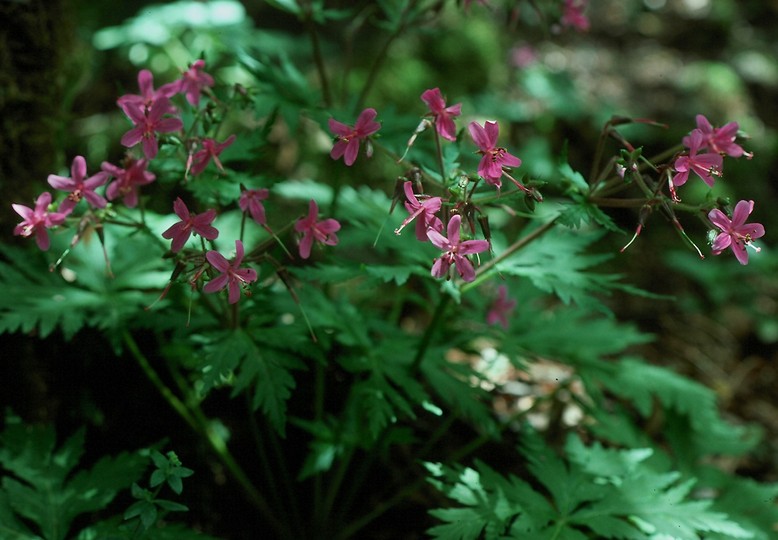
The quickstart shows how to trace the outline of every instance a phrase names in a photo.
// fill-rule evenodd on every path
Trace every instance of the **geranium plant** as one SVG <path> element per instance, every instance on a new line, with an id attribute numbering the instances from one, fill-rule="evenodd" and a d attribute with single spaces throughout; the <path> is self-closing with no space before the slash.
<path id="1" fill-rule="evenodd" d="M 501 15 L 510 14 L 511 27 L 545 28 L 560 39 L 590 30 L 586 1 L 523 2 L 521 9 L 496 1 L 389 0 L 333 7 L 320 0 L 268 1 L 276 15 L 297 19 L 309 37 L 310 55 L 236 47 L 217 61 L 192 56 L 172 80 L 144 65 L 136 75 L 141 94 L 116 96 L 127 130 L 114 144 L 122 162 L 89 163 L 77 154 L 68 177 L 52 174 L 31 207 L 13 202 L 22 220 L 9 234 L 36 239 L 28 246 L 10 245 L 1 268 L 0 330 L 49 336 L 57 329 L 70 340 L 84 327 L 100 328 L 115 354 L 131 357 L 178 417 L 204 442 L 271 535 L 280 538 L 365 538 L 391 528 L 384 518 L 410 513 L 415 517 L 393 532 L 442 538 L 768 538 L 777 518 L 774 487 L 757 485 L 712 463 L 712 456 L 742 456 L 759 442 L 752 429 L 725 421 L 711 389 L 638 357 L 633 348 L 652 339 L 629 321 L 619 321 L 605 297 L 616 293 L 667 301 L 609 269 L 629 256 L 653 213 L 661 214 L 694 259 L 731 250 L 739 263 L 750 263 L 746 249 L 762 242 L 764 210 L 750 199 L 735 203 L 691 190 L 690 172 L 709 188 L 729 182 L 729 162 L 752 157 L 735 121 L 716 128 L 702 114 L 690 119 L 675 143 L 649 157 L 629 127 L 663 128 L 658 120 L 613 116 L 602 128 L 586 177 L 568 162 L 572 142 L 553 149 L 559 157 L 545 175 L 534 174 L 514 129 L 519 122 L 448 88 L 463 88 L 443 78 L 412 87 L 416 108 L 399 113 L 390 93 L 378 89 L 391 48 L 406 37 L 455 31 L 476 13 L 496 29 Z M 185 510 L 184 505 L 156 498 L 164 483 L 180 495 L 182 478 L 193 474 L 172 455 L 147 450 L 156 468 L 146 489 L 137 484 L 143 469 L 137 461 L 111 492 L 130 488 L 137 501 L 118 518 L 85 528 L 79 539 L 114 528 L 113 538 L 166 537 L 157 514 Z M 17 480 L 2 480 L 0 518 L 10 516 L 15 539 L 34 537 L 26 523 L 35 499 L 11 500 Z M 386 41 L 354 67 L 341 40 L 370 31 Z M 207 407 L 213 394 L 226 393 L 249 404 L 245 417 L 224 419 Z M 637 227 L 621 254 L 600 242 L 626 227 Z M 0 462 L 9 474 L 30 481 L 12 458 L 0 448 Z M 705 238 L 695 220 L 714 233 L 710 249 L 696 246 Z M 611 214 L 613 208 L 633 210 L 626 225 Z M 236 445 L 256 444 L 251 458 Z M 491 459 L 490 446 L 511 460 Z M 102 482 L 94 473 L 84 483 Z"/>

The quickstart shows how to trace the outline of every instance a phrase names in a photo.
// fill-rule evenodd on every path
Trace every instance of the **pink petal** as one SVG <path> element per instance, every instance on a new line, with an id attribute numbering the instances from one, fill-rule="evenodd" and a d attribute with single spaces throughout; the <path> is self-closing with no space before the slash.
<path id="1" fill-rule="evenodd" d="M 176 215 L 183 221 L 188 221 L 190 216 L 190 212 L 189 212 L 188 208 L 184 202 L 180 197 L 177 197 L 173 204 L 173 208 Z"/>
<path id="2" fill-rule="evenodd" d="M 446 259 L 445 257 L 441 257 L 436 259 L 432 267 L 431 271 L 431 275 L 434 277 L 439 278 L 443 277 L 447 274 L 450 267 L 450 263 Z"/>
<path id="3" fill-rule="evenodd" d="M 345 149 L 344 159 L 344 163 L 348 166 L 352 166 L 356 159 L 358 155 L 359 149 L 359 138 L 353 138 L 349 140 Z"/>
<path id="4" fill-rule="evenodd" d="M 695 116 L 697 128 L 704 133 L 713 133 L 713 127 L 711 123 L 707 119 L 704 115 L 699 114 Z"/>
<path id="5" fill-rule="evenodd" d="M 143 134 L 144 132 L 142 127 L 135 127 L 130 130 L 123 135 L 120 141 L 123 146 L 130 148 L 134 146 L 140 142 L 143 138 Z"/>
<path id="6" fill-rule="evenodd" d="M 203 291 L 207 293 L 214 293 L 219 291 L 223 289 L 228 283 L 229 279 L 227 275 L 223 273 L 210 281 L 203 286 Z"/>
<path id="7" fill-rule="evenodd" d="M 475 278 L 475 271 L 472 265 L 468 259 L 460 255 L 455 255 L 455 264 L 458 272 L 464 281 L 469 282 L 473 281 Z"/>
<path id="8" fill-rule="evenodd" d="M 206 253 L 206 258 L 212 267 L 223 273 L 227 272 L 231 265 L 223 255 L 216 251 L 211 250 Z"/>
<path id="9" fill-rule="evenodd" d="M 731 223 L 728 217 L 719 209 L 715 208 L 710 211 L 708 215 L 708 218 L 715 226 L 724 231 L 729 230 Z"/>
<path id="10" fill-rule="evenodd" d="M 448 240 L 444 237 L 441 233 L 434 229 L 429 229 L 426 231 L 426 235 L 430 242 L 437 247 L 442 250 L 447 250 L 449 246 Z"/>
<path id="11" fill-rule="evenodd" d="M 72 163 L 71 172 L 71 176 L 74 182 L 79 182 L 85 178 L 87 173 L 87 168 L 85 158 L 82 156 L 76 156 Z"/>
<path id="12" fill-rule="evenodd" d="M 49 175 L 47 180 L 49 185 L 56 189 L 67 191 L 70 191 L 75 188 L 75 182 L 70 178 L 54 175 Z"/>
<path id="13" fill-rule="evenodd" d="M 484 126 L 485 132 L 488 138 L 489 145 L 490 149 L 496 147 L 498 139 L 499 133 L 499 126 L 497 122 L 486 121 Z"/>
<path id="14" fill-rule="evenodd" d="M 304 235 L 300 242 L 299 247 L 299 252 L 300 256 L 304 259 L 308 259 L 310 255 L 311 250 L 313 241 L 313 234 L 307 231 Z"/>
<path id="15" fill-rule="evenodd" d="M 237 303 L 240 299 L 241 294 L 240 293 L 240 286 L 237 280 L 230 280 L 228 284 L 228 301 L 231 305 Z"/>
<path id="16" fill-rule="evenodd" d="M 750 200 L 748 201 L 742 200 L 737 203 L 733 212 L 733 218 L 732 216 L 731 227 L 736 228 L 742 226 L 746 220 L 753 210 L 754 205 L 754 201 Z"/>
<path id="17" fill-rule="evenodd" d="M 453 246 L 457 246 L 459 243 L 460 235 L 461 215 L 455 214 L 449 221 L 447 228 L 448 243 Z"/>
<path id="18" fill-rule="evenodd" d="M 347 137 L 353 132 L 353 128 L 342 123 L 329 117 L 328 124 L 329 128 L 331 132 L 337 135 Z"/>
<path id="19" fill-rule="evenodd" d="M 468 126 L 468 130 L 473 140 L 480 150 L 484 151 L 488 151 L 492 149 L 492 147 L 489 143 L 489 139 L 483 127 L 482 127 L 476 122 L 471 122 Z"/>

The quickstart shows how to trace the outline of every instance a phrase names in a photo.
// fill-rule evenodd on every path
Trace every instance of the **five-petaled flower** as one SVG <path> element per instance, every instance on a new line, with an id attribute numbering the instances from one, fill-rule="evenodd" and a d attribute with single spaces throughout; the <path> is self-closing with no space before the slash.
<path id="1" fill-rule="evenodd" d="M 682 186 L 688 179 L 689 172 L 692 171 L 696 174 L 708 185 L 712 187 L 715 181 L 714 176 L 721 176 L 723 160 L 722 155 L 712 152 L 698 154 L 702 147 L 704 139 L 703 132 L 699 129 L 694 129 L 688 137 L 684 139 L 684 144 L 688 143 L 688 155 L 683 155 L 677 158 L 673 166 L 676 172 L 672 179 L 673 186 Z"/>
<path id="2" fill-rule="evenodd" d="M 87 166 L 84 156 L 76 156 L 72 162 L 70 178 L 54 175 L 48 175 L 48 184 L 57 189 L 70 193 L 58 208 L 61 213 L 69 214 L 82 198 L 86 199 L 93 207 L 104 208 L 108 202 L 103 196 L 96 193 L 95 189 L 108 181 L 110 175 L 103 171 L 87 178 Z"/>
<path id="3" fill-rule="evenodd" d="M 435 214 L 440 210 L 443 200 L 439 197 L 430 197 L 420 201 L 414 192 L 411 181 L 405 181 L 403 187 L 407 199 L 405 206 L 410 215 L 403 222 L 394 232 L 399 235 L 404 227 L 416 218 L 416 236 L 419 241 L 427 241 L 427 230 L 431 228 L 442 232 L 443 226 L 441 221 Z"/>
<path id="4" fill-rule="evenodd" d="M 200 214 L 190 214 L 186 204 L 178 197 L 174 202 L 174 211 L 181 221 L 174 224 L 161 234 L 165 239 L 172 239 L 171 249 L 174 253 L 180 251 L 193 232 L 209 240 L 213 240 L 218 237 L 219 231 L 211 225 L 216 216 L 216 211 L 212 209 Z"/>
<path id="5" fill-rule="evenodd" d="M 735 143 L 739 126 L 737 122 L 730 122 L 720 127 L 713 127 L 712 125 L 704 115 L 698 114 L 696 117 L 696 124 L 702 135 L 702 140 L 701 149 L 706 148 L 715 153 L 724 154 L 734 158 L 740 157 L 744 155 L 750 159 L 754 155 L 746 152 L 741 146 Z M 683 139 L 683 144 L 687 147 L 691 147 L 691 138 L 688 136 Z"/>
<path id="6" fill-rule="evenodd" d="M 716 208 L 709 212 L 708 217 L 713 224 L 721 230 L 712 243 L 712 251 L 714 255 L 718 255 L 727 247 L 731 248 L 738 261 L 744 265 L 748 263 L 748 253 L 746 248 L 752 245 L 753 240 L 762 237 L 765 233 L 764 225 L 757 223 L 744 223 L 753 210 L 754 202 L 742 200 L 736 204 L 731 221 L 721 210 Z M 753 247 L 757 252 L 760 248 Z"/>
<path id="7" fill-rule="evenodd" d="M 239 200 L 239 207 L 244 212 L 248 211 L 254 221 L 261 225 L 265 225 L 266 223 L 265 209 L 261 201 L 267 199 L 269 195 L 268 189 L 244 189 L 241 192 Z"/>
<path id="8" fill-rule="evenodd" d="M 228 289 L 228 300 L 230 304 L 235 304 L 240 300 L 241 285 L 251 283 L 257 280 L 257 273 L 254 269 L 248 268 L 239 268 L 244 256 L 244 248 L 243 243 L 239 240 L 235 240 L 236 251 L 236 255 L 231 264 L 226 258 L 216 251 L 211 250 L 206 253 L 206 258 L 210 265 L 222 274 L 211 280 L 203 286 L 203 291 L 207 293 L 214 293 L 223 290 L 226 286 Z"/>
<path id="9" fill-rule="evenodd" d="M 516 305 L 516 300 L 507 296 L 507 288 L 502 284 L 498 289 L 498 296 L 494 300 L 487 314 L 487 323 L 492 325 L 499 324 L 506 329 L 508 328 L 508 321 L 507 316 L 512 312 Z"/>
<path id="10" fill-rule="evenodd" d="M 427 105 L 430 110 L 430 115 L 434 117 L 434 122 L 439 135 L 451 141 L 456 141 L 456 127 L 452 118 L 461 115 L 461 103 L 447 107 L 444 99 L 441 94 L 439 88 L 429 89 L 422 93 L 421 98 Z"/>
<path id="11" fill-rule="evenodd" d="M 326 245 L 337 245 L 338 239 L 335 233 L 342 227 L 337 220 L 331 218 L 318 222 L 318 206 L 314 200 L 310 200 L 309 207 L 309 215 L 299 220 L 295 223 L 295 230 L 304 234 L 299 244 L 299 254 L 304 259 L 309 258 L 314 239 Z"/>
<path id="12" fill-rule="evenodd" d="M 358 154 L 361 140 L 366 140 L 368 145 L 367 157 L 371 157 L 372 153 L 368 137 L 376 132 L 380 129 L 381 124 L 374 120 L 377 115 L 376 109 L 368 108 L 361 112 L 354 127 L 349 126 L 331 118 L 328 120 L 329 130 L 336 135 L 337 139 L 330 153 L 331 157 L 336 160 L 343 157 L 346 165 L 351 166 L 355 161 Z"/>
<path id="13" fill-rule="evenodd" d="M 158 152 L 157 132 L 162 133 L 174 132 L 183 129 L 183 123 L 179 118 L 163 117 L 169 113 L 171 105 L 169 100 L 163 96 L 154 101 L 148 110 L 136 103 L 130 102 L 125 103 L 123 109 L 134 125 L 132 129 L 124 134 L 121 139 L 121 145 L 130 148 L 141 142 L 144 154 L 147 159 L 153 159 Z"/>
<path id="14" fill-rule="evenodd" d="M 464 255 L 480 253 L 489 249 L 489 242 L 485 240 L 472 240 L 460 241 L 460 235 L 461 215 L 453 215 L 449 221 L 447 228 L 448 238 L 444 237 L 441 233 L 434 229 L 426 230 L 429 241 L 444 252 L 439 258 L 435 259 L 431 272 L 434 277 L 443 277 L 447 275 L 452 264 L 454 264 L 459 274 L 465 282 L 469 282 L 475 280 L 475 271 L 472 264 Z"/>
<path id="15" fill-rule="evenodd" d="M 153 74 L 148 70 L 144 69 L 139 72 L 138 77 L 138 83 L 140 91 L 140 95 L 130 94 L 126 94 L 118 98 L 117 103 L 122 110 L 129 116 L 126 107 L 128 103 L 134 104 L 146 111 L 150 109 L 155 100 L 162 98 L 169 98 L 176 94 L 179 82 L 168 83 L 155 90 L 153 87 Z M 174 114 L 177 112 L 175 107 L 168 101 L 168 108 L 167 113 Z"/>
<path id="16" fill-rule="evenodd" d="M 496 147 L 499 133 L 499 126 L 497 122 L 486 121 L 483 127 L 476 122 L 471 122 L 468 127 L 469 132 L 475 143 L 479 147 L 479 151 L 483 156 L 478 167 L 478 174 L 488 183 L 500 189 L 501 185 L 501 178 L 503 174 L 503 167 L 517 167 L 521 165 L 521 159 L 507 152 L 506 148 Z"/>
<path id="17" fill-rule="evenodd" d="M 195 107 L 199 105 L 200 95 L 203 88 L 214 86 L 214 80 L 212 76 L 204 72 L 205 62 L 203 59 L 199 59 L 192 63 L 188 70 L 184 71 L 181 78 L 177 82 L 177 92 L 185 94 L 188 102 Z"/>
<path id="18" fill-rule="evenodd" d="M 102 170 L 112 176 L 115 180 L 109 184 L 106 190 L 106 196 L 108 200 L 114 200 L 122 196 L 124 204 L 130 208 L 137 207 L 139 187 L 145 185 L 152 183 L 156 178 L 154 174 L 147 170 L 148 161 L 144 158 L 138 159 L 128 156 L 125 161 L 123 169 L 108 162 L 103 162 L 101 166 Z"/>
<path id="19" fill-rule="evenodd" d="M 35 235 L 38 248 L 44 251 L 49 249 L 50 245 L 50 241 L 47 229 L 60 224 L 65 220 L 67 214 L 63 212 L 49 212 L 48 208 L 52 200 L 50 192 L 44 192 L 36 200 L 34 209 L 20 204 L 12 204 L 13 209 L 24 219 L 14 229 L 14 235 L 19 235 L 27 237 Z"/>
<path id="20" fill-rule="evenodd" d="M 588 18 L 583 12 L 588 3 L 588 0 L 564 0 L 563 13 L 560 22 L 561 26 L 567 28 L 573 28 L 580 32 L 585 32 L 589 30 L 590 26 L 590 22 Z"/>
<path id="21" fill-rule="evenodd" d="M 218 157 L 222 151 L 231 145 L 236 138 L 234 134 L 228 137 L 224 142 L 218 143 L 213 139 L 209 138 L 203 139 L 201 143 L 202 148 L 193 155 L 191 159 L 191 165 L 188 171 L 194 176 L 200 174 L 206 167 L 209 162 L 213 160 L 219 170 L 224 173 L 224 169 Z"/>

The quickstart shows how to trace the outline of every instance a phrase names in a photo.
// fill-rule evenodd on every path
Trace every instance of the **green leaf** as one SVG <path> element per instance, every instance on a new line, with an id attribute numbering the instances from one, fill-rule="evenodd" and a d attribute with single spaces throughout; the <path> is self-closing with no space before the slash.
<path id="1" fill-rule="evenodd" d="M 282 351 L 264 347 L 260 348 L 255 340 L 245 330 L 239 329 L 217 336 L 215 340 L 206 346 L 206 355 L 202 365 L 203 377 L 202 393 L 207 393 L 216 386 L 229 381 L 233 386 L 232 397 L 250 388 L 253 389 L 252 405 L 256 409 L 261 409 L 275 429 L 283 435 L 285 431 L 286 415 L 286 403 L 295 385 L 295 380 L 289 369 L 299 367 L 299 361 Z"/>
<path id="2" fill-rule="evenodd" d="M 71 523 L 77 516 L 105 508 L 114 498 L 118 492 L 129 487 L 142 473 L 146 466 L 146 460 L 138 454 L 123 453 L 115 457 L 103 457 L 90 470 L 81 470 L 74 474 L 74 470 L 83 452 L 84 431 L 80 430 L 57 449 L 53 427 L 26 426 L 17 418 L 9 415 L 6 420 L 6 427 L 0 436 L 0 465 L 14 475 L 2 477 L 2 488 L 3 498 L 0 502 L 0 514 L 7 514 L 9 506 L 17 514 L 38 525 L 43 536 L 48 540 L 57 540 L 65 538 Z M 12 525 L 19 522 L 10 518 L 7 522 Z"/>

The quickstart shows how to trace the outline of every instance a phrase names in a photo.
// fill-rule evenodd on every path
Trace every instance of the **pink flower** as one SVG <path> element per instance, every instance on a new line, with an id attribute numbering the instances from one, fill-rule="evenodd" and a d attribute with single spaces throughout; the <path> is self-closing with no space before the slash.
<path id="1" fill-rule="evenodd" d="M 236 255 L 232 263 L 226 260 L 221 254 L 216 251 L 211 250 L 206 253 L 206 258 L 212 267 L 222 273 L 203 286 L 203 291 L 207 293 L 214 293 L 223 290 L 226 286 L 228 289 L 228 300 L 230 304 L 236 304 L 240 298 L 241 286 L 256 281 L 258 276 L 256 270 L 249 268 L 239 268 L 244 256 L 244 246 L 240 240 L 236 240 Z"/>
<path id="2" fill-rule="evenodd" d="M 564 0 L 563 13 L 559 23 L 566 28 L 573 28 L 580 32 L 585 32 L 589 30 L 590 24 L 588 17 L 583 12 L 588 3 L 588 0 Z"/>
<path id="3" fill-rule="evenodd" d="M 217 143 L 214 139 L 208 138 L 202 140 L 202 149 L 196 152 L 193 156 L 190 171 L 193 176 L 200 174 L 212 159 L 220 171 L 224 171 L 223 167 L 218 157 L 222 151 L 231 145 L 236 138 L 234 134 L 228 137 L 223 143 Z"/>
<path id="4" fill-rule="evenodd" d="M 12 204 L 13 209 L 24 219 L 14 229 L 14 235 L 20 235 L 24 237 L 35 235 L 38 248 L 44 251 L 48 250 L 50 246 L 50 241 L 47 229 L 58 225 L 64 222 L 67 214 L 62 212 L 49 212 L 48 208 L 52 200 L 50 192 L 44 192 L 37 198 L 34 210 L 28 207 L 20 204 Z"/>
<path id="5" fill-rule="evenodd" d="M 106 196 L 109 200 L 113 200 L 122 197 L 125 205 L 130 208 L 137 207 L 139 187 L 151 183 L 156 179 L 155 175 L 146 169 L 148 163 L 145 158 L 137 160 L 128 156 L 124 163 L 124 169 L 107 162 L 103 162 L 101 166 L 102 170 L 116 179 L 106 187 Z"/>
<path id="6" fill-rule="evenodd" d="M 501 285 L 498 290 L 498 297 L 495 298 L 487 314 L 487 323 L 492 325 L 499 324 L 506 329 L 508 328 L 508 322 L 507 317 L 514 309 L 516 305 L 516 300 L 507 297 L 507 288 L 503 285 Z"/>
<path id="7" fill-rule="evenodd" d="M 176 92 L 185 94 L 188 102 L 195 107 L 199 105 L 200 95 L 203 88 L 214 86 L 214 80 L 212 76 L 204 72 L 205 60 L 199 59 L 192 63 L 187 71 L 183 72 L 182 77 L 177 83 Z"/>
<path id="8" fill-rule="evenodd" d="M 521 165 L 521 160 L 507 152 L 505 148 L 496 146 L 499 133 L 499 126 L 497 122 L 492 122 L 486 121 L 484 127 L 480 126 L 477 122 L 470 122 L 468 129 L 475 143 L 479 148 L 479 153 L 484 154 L 479 164 L 478 173 L 488 183 L 495 186 L 499 189 L 501 186 L 501 178 L 503 174 L 503 167 L 517 167 Z"/>
<path id="9" fill-rule="evenodd" d="M 752 245 L 753 240 L 762 237 L 765 233 L 764 225 L 757 223 L 744 223 L 753 210 L 754 202 L 742 200 L 736 204 L 731 221 L 720 209 L 714 209 L 709 212 L 708 217 L 711 222 L 721 230 L 712 243 L 712 251 L 714 255 L 719 255 L 727 246 L 731 248 L 739 262 L 744 265 L 748 263 L 748 253 L 745 247 L 752 246 L 757 252 L 761 249 Z"/>
<path id="10" fill-rule="evenodd" d="M 461 115 L 461 102 L 447 108 L 444 100 L 438 87 L 433 89 L 429 89 L 422 93 L 421 98 L 427 105 L 430 110 L 430 114 L 433 116 L 437 131 L 439 135 L 451 141 L 456 141 L 456 127 L 452 118 Z"/>
<path id="11" fill-rule="evenodd" d="M 335 245 L 339 242 L 335 233 L 342 227 L 339 222 L 332 218 L 317 222 L 318 216 L 318 208 L 315 201 L 311 200 L 309 204 L 309 216 L 299 219 L 295 224 L 295 230 L 304 234 L 300 242 L 299 247 L 299 254 L 304 259 L 309 258 L 314 239 L 326 245 Z"/>
<path id="12" fill-rule="evenodd" d="M 416 236 L 419 241 L 427 241 L 427 230 L 431 228 L 442 232 L 443 226 L 441 221 L 435 214 L 440 210 L 443 200 L 439 197 L 430 197 L 421 202 L 414 193 L 411 181 L 406 181 L 403 186 L 407 200 L 405 206 L 410 215 L 403 222 L 394 232 L 399 235 L 404 227 L 408 225 L 413 219 L 420 217 L 416 222 Z"/>
<path id="13" fill-rule="evenodd" d="M 117 103 L 128 116 L 130 116 L 125 107 L 128 102 L 136 105 L 145 111 L 149 110 L 156 99 L 163 98 L 169 98 L 177 93 L 178 82 L 167 83 L 155 91 L 153 87 L 153 74 L 148 70 L 143 69 L 138 74 L 138 83 L 140 91 L 140 95 L 126 94 L 117 99 Z M 176 108 L 168 102 L 169 108 L 166 112 L 172 114 L 176 114 Z"/>
<path id="14" fill-rule="evenodd" d="M 76 156 L 72 162 L 70 178 L 54 175 L 48 175 L 48 183 L 56 189 L 69 192 L 68 196 L 61 204 L 59 210 L 68 215 L 81 199 L 85 198 L 92 206 L 102 208 L 106 206 L 107 202 L 105 198 L 93 191 L 98 187 L 108 182 L 109 174 L 105 172 L 100 172 L 88 178 L 86 162 L 84 156 Z"/>
<path id="15" fill-rule="evenodd" d="M 742 147 L 735 143 L 739 126 L 737 122 L 731 122 L 721 127 L 714 128 L 704 115 L 697 115 L 696 118 L 697 129 L 702 133 L 702 143 L 700 147 L 702 149 L 706 148 L 716 153 L 728 155 L 735 158 L 745 155 L 749 158 L 753 155 L 746 153 Z M 687 147 L 691 147 L 692 142 L 690 136 L 683 138 L 683 144 Z"/>
<path id="16" fill-rule="evenodd" d="M 243 212 L 248 211 L 255 222 L 261 225 L 266 225 L 266 219 L 264 207 L 261 201 L 267 199 L 269 195 L 269 191 L 266 189 L 261 189 L 257 190 L 253 189 L 243 189 L 239 199 L 239 206 Z"/>
<path id="17" fill-rule="evenodd" d="M 169 113 L 171 105 L 167 98 L 162 97 L 155 100 L 149 109 L 145 110 L 136 103 L 126 102 L 123 109 L 134 125 L 132 129 L 123 135 L 121 139 L 121 145 L 130 148 L 141 142 L 146 159 L 152 159 L 158 154 L 158 142 L 156 136 L 157 132 L 164 133 L 177 131 L 183 129 L 183 124 L 179 118 L 163 118 L 164 115 Z"/>
<path id="18" fill-rule="evenodd" d="M 703 134 L 701 130 L 696 129 L 691 132 L 689 137 L 683 140 L 688 143 L 689 150 L 688 155 L 683 155 L 677 158 L 674 164 L 674 168 L 677 172 L 672 179 L 672 183 L 676 186 L 683 185 L 688 179 L 689 172 L 692 171 L 696 174 L 707 184 L 712 187 L 714 183 L 714 176 L 721 176 L 721 172 L 723 161 L 721 155 L 714 153 L 708 153 L 698 154 L 703 142 Z"/>
<path id="19" fill-rule="evenodd" d="M 373 108 L 367 108 L 361 112 L 354 127 L 349 126 L 330 118 L 328 122 L 330 131 L 336 135 L 337 139 L 331 151 L 331 158 L 337 160 L 344 156 L 344 162 L 347 166 L 351 166 L 355 161 L 358 154 L 361 140 L 365 139 L 379 130 L 382 125 L 374 120 L 378 113 Z M 372 153 L 368 145 L 367 157 L 370 157 Z"/>
<path id="20" fill-rule="evenodd" d="M 435 229 L 428 229 L 427 235 L 431 243 L 445 252 L 439 258 L 435 259 L 431 272 L 432 276 L 440 278 L 447 275 L 452 264 L 454 264 L 458 272 L 464 281 L 469 282 L 475 280 L 475 272 L 472 264 L 464 255 L 479 253 L 489 249 L 489 242 L 485 240 L 468 240 L 460 243 L 460 235 L 461 215 L 455 215 L 450 218 L 447 228 L 448 239 Z"/>
<path id="21" fill-rule="evenodd" d="M 174 253 L 180 251 L 193 232 L 209 240 L 213 240 L 218 237 L 219 231 L 210 224 L 216 218 L 216 212 L 212 209 L 200 214 L 191 214 L 183 201 L 178 197 L 174 202 L 174 211 L 181 220 L 167 229 L 162 235 L 165 239 L 172 239 L 172 244 L 171 249 Z"/>

